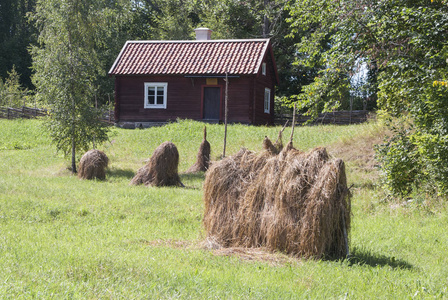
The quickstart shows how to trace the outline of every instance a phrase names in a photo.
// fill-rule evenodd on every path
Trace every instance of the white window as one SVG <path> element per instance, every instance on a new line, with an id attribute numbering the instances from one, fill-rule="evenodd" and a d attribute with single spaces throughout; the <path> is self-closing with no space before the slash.
<path id="1" fill-rule="evenodd" d="M 168 83 L 154 82 L 149 82 L 144 84 L 145 88 L 144 99 L 144 108 L 155 108 L 166 109 L 167 103 L 167 87 Z"/>
<path id="2" fill-rule="evenodd" d="M 266 63 L 262 63 L 262 75 L 266 75 Z"/>
<path id="3" fill-rule="evenodd" d="M 270 104 L 271 94 L 271 90 L 269 88 L 265 88 L 264 99 L 264 112 L 266 113 L 270 113 Z"/>

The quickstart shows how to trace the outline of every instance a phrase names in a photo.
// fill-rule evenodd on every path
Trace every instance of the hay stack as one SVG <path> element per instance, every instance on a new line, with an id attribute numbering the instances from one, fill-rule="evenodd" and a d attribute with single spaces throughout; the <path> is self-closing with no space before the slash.
<path id="1" fill-rule="evenodd" d="M 133 185 L 145 184 L 147 186 L 183 186 L 178 175 L 179 153 L 175 145 L 170 142 L 165 142 L 156 148 L 152 156 L 146 165 L 139 169 L 130 184 Z"/>
<path id="2" fill-rule="evenodd" d="M 205 205 L 204 224 L 208 237 L 216 240 L 224 247 L 266 247 L 273 251 L 282 251 L 293 255 L 307 257 L 344 257 L 346 253 L 346 242 L 344 231 L 348 232 L 350 227 L 350 201 L 343 160 L 338 159 L 330 160 L 325 148 L 317 148 L 306 154 L 295 149 L 291 142 L 281 150 L 281 142 L 274 145 L 266 138 L 264 142 L 265 151 L 258 155 L 243 148 L 235 155 L 213 164 L 207 173 L 204 185 L 204 199 Z"/>
<path id="3" fill-rule="evenodd" d="M 106 174 L 106 169 L 108 165 L 108 158 L 105 153 L 99 150 L 88 150 L 83 156 L 82 156 L 78 170 L 78 177 L 81 179 L 92 179 L 96 178 L 104 181 Z"/>
<path id="4" fill-rule="evenodd" d="M 211 148 L 209 143 L 206 139 L 206 127 L 204 127 L 204 137 L 197 155 L 197 159 L 195 163 L 185 172 L 187 173 L 191 173 L 204 172 L 208 170 L 210 162 L 210 156 Z"/>

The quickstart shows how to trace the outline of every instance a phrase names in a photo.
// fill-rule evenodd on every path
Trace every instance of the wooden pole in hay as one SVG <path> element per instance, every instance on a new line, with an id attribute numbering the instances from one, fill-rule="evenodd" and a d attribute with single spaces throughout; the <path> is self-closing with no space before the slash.
<path id="1" fill-rule="evenodd" d="M 228 71 L 226 71 L 226 75 L 225 79 L 226 83 L 225 88 L 225 131 L 224 138 L 223 153 L 222 157 L 224 158 L 226 153 L 226 146 L 227 130 L 228 112 Z"/>
<path id="2" fill-rule="evenodd" d="M 297 256 L 306 257 L 344 257 L 349 242 L 345 237 L 350 227 L 350 199 L 347 187 L 344 163 L 338 159 L 331 159 L 324 148 L 317 148 L 307 153 L 300 152 L 291 146 L 283 148 L 278 155 L 268 150 L 259 154 L 243 149 L 236 154 L 213 164 L 206 174 L 204 185 L 204 215 L 203 222 L 208 237 L 224 247 L 265 247 L 273 251 L 280 251 Z"/>
<path id="3" fill-rule="evenodd" d="M 205 172 L 209 168 L 210 160 L 210 155 L 211 149 L 210 144 L 206 139 L 207 132 L 206 130 L 206 126 L 204 126 L 204 135 L 203 140 L 200 146 L 199 152 L 198 152 L 196 161 L 186 172 L 186 173 L 190 173 Z"/>
<path id="4" fill-rule="evenodd" d="M 292 125 L 292 129 L 290 139 L 290 140 L 291 145 L 293 141 L 294 129 L 296 121 L 296 103 L 294 103 L 293 116 Z"/>
<path id="5" fill-rule="evenodd" d="M 165 142 L 156 148 L 148 163 L 137 171 L 137 173 L 131 181 L 130 184 L 135 185 L 143 184 L 147 186 L 184 186 L 180 180 L 178 173 L 179 154 L 175 145 L 170 142 Z"/>
<path id="6" fill-rule="evenodd" d="M 288 123 L 288 120 L 287 120 L 282 128 L 279 132 L 276 142 L 274 144 L 280 151 L 281 149 L 282 147 L 283 149 L 282 136 L 283 132 L 285 129 Z"/>

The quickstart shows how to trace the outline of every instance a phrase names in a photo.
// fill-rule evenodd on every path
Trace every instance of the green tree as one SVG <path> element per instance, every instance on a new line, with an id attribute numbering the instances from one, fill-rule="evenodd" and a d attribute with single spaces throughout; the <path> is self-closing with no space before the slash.
<path id="1" fill-rule="evenodd" d="M 94 83 L 99 75 L 104 74 L 104 70 L 100 66 L 95 47 L 95 33 L 102 17 L 103 2 L 94 0 L 38 0 L 35 14 L 31 18 L 36 24 L 40 33 L 38 39 L 39 45 L 32 48 L 34 76 L 33 81 L 37 89 L 38 96 L 50 105 L 50 117 L 48 125 L 52 139 L 58 150 L 62 150 L 66 154 L 71 153 L 71 166 L 72 172 L 76 172 L 76 150 L 87 150 L 93 142 L 100 143 L 107 140 L 108 129 L 98 118 L 99 111 L 94 109 L 93 100 L 96 87 Z"/>
<path id="2" fill-rule="evenodd" d="M 260 1 L 248 1 L 226 0 L 220 1 L 214 0 L 212 1 L 201 1 L 200 8 L 198 11 L 201 27 L 207 27 L 213 30 L 213 39 L 242 39 L 262 37 L 263 15 L 262 9 Z"/>
<path id="3" fill-rule="evenodd" d="M 193 29 L 198 25 L 199 21 L 198 15 L 203 6 L 203 1 L 193 0 L 177 1 L 179 0 L 141 0 L 132 2 L 132 24 L 129 32 L 133 39 L 175 40 L 194 39 L 194 33 Z"/>
<path id="4" fill-rule="evenodd" d="M 279 77 L 280 81 L 275 93 L 279 96 L 288 96 L 300 93 L 302 86 L 309 84 L 317 74 L 318 68 L 314 67 L 310 67 L 294 63 L 301 54 L 297 50 L 295 46 L 301 39 L 303 33 L 298 31 L 293 35 L 290 34 L 290 26 L 287 21 L 290 17 L 286 0 L 267 0 L 261 1 L 257 0 L 241 1 L 236 0 L 212 1 L 201 1 L 202 5 L 197 5 L 200 22 L 200 26 L 213 29 L 213 39 L 231 39 L 270 38 L 273 46 L 274 55 L 279 72 Z"/>
<path id="5" fill-rule="evenodd" d="M 400 122 L 392 121 L 394 136 L 381 147 L 378 153 L 386 185 L 395 195 L 403 195 L 424 187 L 439 194 L 448 195 L 448 113 L 446 109 L 448 102 L 446 91 L 448 47 L 446 43 L 448 36 L 448 7 L 445 1 L 438 0 L 328 1 L 321 0 L 313 1 L 291 1 L 290 7 L 292 35 L 299 31 L 307 33 L 297 45 L 297 51 L 303 54 L 304 58 L 298 63 L 305 64 L 317 62 L 327 65 L 297 99 L 299 105 L 312 113 L 316 107 L 325 111 L 337 108 L 340 104 L 340 96 L 347 87 L 347 78 L 356 71 L 354 67 L 359 60 L 363 60 L 374 73 L 371 83 L 377 82 L 379 108 L 391 117 L 406 117 L 406 121 Z M 409 171 L 404 175 L 403 170 Z M 371 90 L 376 91 L 374 85 Z"/>
<path id="6" fill-rule="evenodd" d="M 109 100 L 113 101 L 114 83 L 113 78 L 109 77 L 106 72 L 109 70 L 126 41 L 132 39 L 136 39 L 132 35 L 133 22 L 135 15 L 131 8 L 131 2 L 127 0 L 100 0 L 93 13 L 97 16 L 93 29 L 94 39 L 94 47 L 99 63 L 100 71 L 96 77 L 94 85 L 96 86 L 96 98 L 100 106 L 106 104 Z"/>

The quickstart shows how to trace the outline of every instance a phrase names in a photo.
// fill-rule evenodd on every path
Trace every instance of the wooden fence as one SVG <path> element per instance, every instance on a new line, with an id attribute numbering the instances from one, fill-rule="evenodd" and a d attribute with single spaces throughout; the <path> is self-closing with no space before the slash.
<path id="1" fill-rule="evenodd" d="M 319 114 L 318 118 L 310 123 L 314 125 L 319 124 L 332 124 L 343 125 L 363 123 L 370 118 L 369 111 L 365 110 L 358 110 L 354 111 L 339 111 L 323 114 Z M 0 118 L 14 119 L 15 118 L 34 118 L 48 115 L 47 114 L 47 110 L 43 109 L 31 108 L 23 106 L 25 107 L 18 108 L 0 107 Z M 101 120 L 109 124 L 114 124 L 114 111 L 110 110 L 103 113 L 101 117 Z M 275 124 L 284 124 L 287 120 L 292 121 L 292 114 L 282 114 L 275 117 Z M 298 115 L 296 118 L 296 124 L 302 125 L 310 119 L 310 116 Z"/>
<path id="2" fill-rule="evenodd" d="M 19 118 L 33 118 L 47 116 L 48 114 L 47 110 L 45 109 L 30 108 L 25 106 L 20 108 L 0 107 L 0 118 L 12 119 Z M 105 111 L 101 116 L 101 120 L 108 124 L 114 124 L 114 111 L 112 110 L 110 111 Z"/>
<path id="3" fill-rule="evenodd" d="M 358 110 L 354 111 L 337 111 L 323 114 L 319 114 L 317 118 L 309 124 L 317 125 L 320 124 L 330 124 L 345 125 L 362 123 L 366 121 L 370 118 L 369 111 L 365 110 Z M 276 117 L 275 120 L 275 124 L 284 124 L 288 120 L 292 123 L 292 114 L 283 114 Z M 296 118 L 296 124 L 301 125 L 307 122 L 310 118 L 309 116 L 297 115 Z"/>
<path id="4" fill-rule="evenodd" d="M 114 112 L 114 110 L 107 110 L 109 111 L 105 111 L 101 116 L 101 119 L 102 121 L 107 123 L 111 125 L 113 125 L 115 121 Z"/>
<path id="5" fill-rule="evenodd" d="M 47 110 L 43 109 L 31 108 L 23 106 L 24 107 L 18 108 L 4 107 L 0 107 L 0 118 L 14 119 L 15 118 L 34 118 L 44 116 L 48 115 L 47 114 Z"/>

